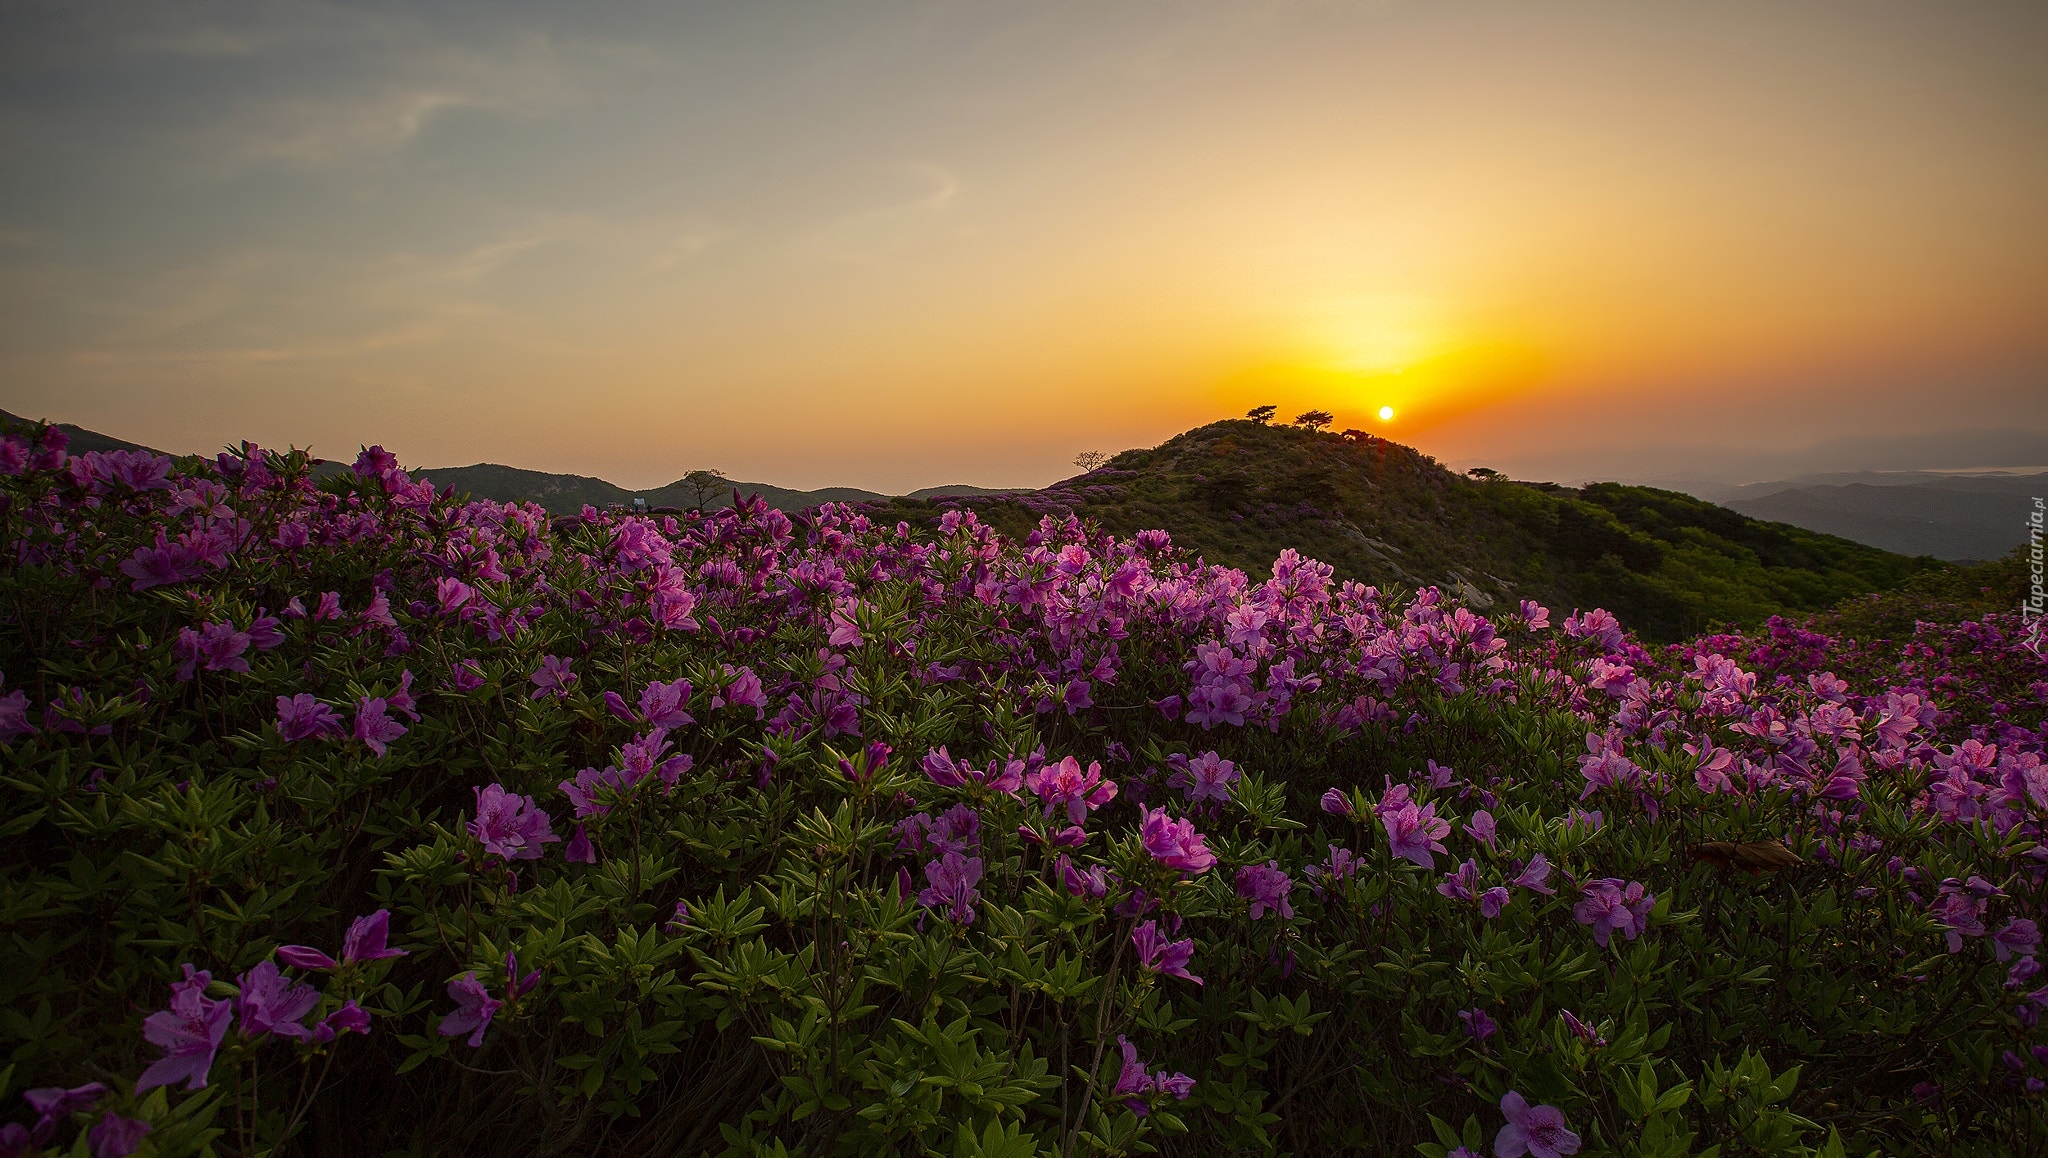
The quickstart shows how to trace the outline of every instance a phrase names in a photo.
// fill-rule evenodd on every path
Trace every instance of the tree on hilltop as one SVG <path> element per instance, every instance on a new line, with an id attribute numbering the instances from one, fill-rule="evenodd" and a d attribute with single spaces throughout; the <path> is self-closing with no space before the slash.
<path id="1" fill-rule="evenodd" d="M 1317 431 L 1333 422 L 1335 417 L 1329 412 L 1322 410 L 1310 410 L 1299 415 L 1293 420 L 1296 425 L 1305 427 L 1313 431 Z"/>
<path id="2" fill-rule="evenodd" d="M 1260 425 L 1264 425 L 1272 419 L 1277 411 L 1277 405 L 1261 405 L 1253 408 L 1247 412 L 1246 417 L 1254 423 Z"/>
<path id="3" fill-rule="evenodd" d="M 1104 452 L 1093 450 L 1088 450 L 1077 454 L 1073 460 L 1074 464 L 1086 472 L 1092 472 L 1104 465 L 1109 459 L 1109 455 Z"/>
<path id="4" fill-rule="evenodd" d="M 701 512 L 706 502 L 721 496 L 730 484 L 728 479 L 720 471 L 713 469 L 699 469 L 688 472 L 680 481 L 681 485 L 691 493 L 694 499 L 694 509 Z"/>
<path id="5" fill-rule="evenodd" d="M 1466 472 L 1469 477 L 1479 481 L 1492 481 L 1501 479 L 1505 477 L 1499 471 L 1485 467 L 1473 467 Z"/>

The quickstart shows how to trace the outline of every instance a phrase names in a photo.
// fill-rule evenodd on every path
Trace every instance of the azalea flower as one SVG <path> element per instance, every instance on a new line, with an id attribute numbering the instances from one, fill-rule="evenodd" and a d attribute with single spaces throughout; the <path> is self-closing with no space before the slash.
<path id="1" fill-rule="evenodd" d="M 1186 979 L 1200 986 L 1204 980 L 1187 972 L 1194 946 L 1192 938 L 1172 942 L 1159 932 L 1157 922 L 1149 919 L 1132 931 L 1132 942 L 1138 953 L 1140 966 L 1148 970 Z"/>
<path id="2" fill-rule="evenodd" d="M 288 742 L 296 742 L 320 736 L 340 734 L 343 726 L 340 718 L 333 708 L 321 702 L 311 694 L 302 692 L 288 698 L 283 696 L 276 697 L 277 729 L 281 738 Z"/>
<path id="3" fill-rule="evenodd" d="M 480 1047 L 486 1030 L 496 1012 L 503 1003 L 491 997 L 486 989 L 476 978 L 473 970 L 451 982 L 447 986 L 448 995 L 457 1002 L 457 1008 L 444 1016 L 438 1028 L 439 1036 L 456 1036 L 468 1032 L 467 1044 L 473 1048 Z"/>
<path id="4" fill-rule="evenodd" d="M 164 1056 L 146 1069 L 136 1082 L 136 1094 L 183 1080 L 188 1090 L 204 1089 L 213 1059 L 235 1016 L 232 1001 L 207 998 L 204 991 L 212 982 L 210 971 L 196 970 L 189 963 L 183 966 L 185 978 L 173 984 L 168 1010 L 156 1012 L 144 1020 L 144 1038 L 164 1050 Z"/>
<path id="5" fill-rule="evenodd" d="M 1164 867 L 1189 874 L 1199 874 L 1214 866 L 1217 857 L 1206 849 L 1202 837 L 1188 820 L 1170 818 L 1164 809 L 1150 810 L 1141 808 L 1141 842 L 1146 852 Z"/>
<path id="6" fill-rule="evenodd" d="M 468 823 L 467 830 L 483 844 L 485 851 L 509 861 L 538 859 L 542 854 L 541 845 L 561 840 L 551 829 L 548 814 L 534 805 L 531 797 L 508 792 L 503 786 L 496 783 L 474 789 L 476 804 L 475 818 Z"/>
<path id="7" fill-rule="evenodd" d="M 1530 1106 L 1521 1094 L 1511 1090 L 1502 1099 L 1501 1108 L 1508 1121 L 1495 1138 L 1495 1158 L 1520 1158 L 1525 1154 L 1540 1158 L 1561 1158 L 1577 1153 L 1581 1145 L 1579 1135 L 1567 1129 L 1563 1113 L 1555 1107 L 1547 1105 Z"/>

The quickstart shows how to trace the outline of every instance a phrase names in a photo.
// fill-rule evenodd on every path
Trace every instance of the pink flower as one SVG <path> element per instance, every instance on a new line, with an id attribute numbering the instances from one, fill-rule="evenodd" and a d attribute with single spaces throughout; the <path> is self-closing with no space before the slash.
<path id="1" fill-rule="evenodd" d="M 280 737 L 288 742 L 296 742 L 320 736 L 339 734 L 342 730 L 342 724 L 339 716 L 331 707 L 321 702 L 308 692 L 289 697 L 276 696 L 277 727 Z"/>
<path id="2" fill-rule="evenodd" d="M 1495 848 L 1497 843 L 1497 829 L 1495 820 L 1488 811 L 1481 810 L 1476 812 L 1469 818 L 1464 827 L 1465 832 L 1479 842 L 1491 849 Z"/>
<path id="3" fill-rule="evenodd" d="M 1389 837 L 1392 854 L 1428 869 L 1434 870 L 1433 852 L 1448 852 L 1441 839 L 1451 832 L 1451 822 L 1436 815 L 1434 803 L 1419 807 L 1410 800 L 1393 809 L 1382 813 L 1382 823 Z"/>
<path id="4" fill-rule="evenodd" d="M 1533 855 L 1528 865 L 1519 872 L 1511 883 L 1547 895 L 1554 895 L 1556 890 L 1547 883 L 1553 870 L 1544 854 L 1539 852 Z"/>
<path id="5" fill-rule="evenodd" d="M 1997 962 L 2003 962 L 2015 955 L 2031 955 L 2041 940 L 2036 921 L 2026 918 L 2015 919 L 1991 937 Z"/>
<path id="6" fill-rule="evenodd" d="M 109 1109 L 99 1123 L 90 1128 L 88 1140 L 94 1158 L 127 1158 L 140 1148 L 143 1137 L 153 1132 L 153 1125 L 146 1121 L 124 1117 Z"/>
<path id="7" fill-rule="evenodd" d="M 1520 1158 L 1524 1153 L 1539 1158 L 1560 1158 L 1577 1153 L 1580 1147 L 1580 1136 L 1567 1129 L 1562 1111 L 1550 1105 L 1530 1106 L 1519 1092 L 1509 1091 L 1500 1103 L 1508 1122 L 1497 1135 L 1494 1146 L 1496 1158 Z"/>
<path id="8" fill-rule="evenodd" d="M 275 953 L 278 959 L 289 965 L 304 969 L 327 970 L 338 968 L 342 963 L 350 964 L 406 956 L 407 951 L 387 947 L 389 915 L 388 909 L 379 909 L 372 913 L 355 919 L 345 934 L 340 962 L 320 951 L 307 946 L 293 945 L 280 946 Z"/>
<path id="9" fill-rule="evenodd" d="M 1150 810 L 1141 808 L 1141 840 L 1146 852 L 1164 867 L 1185 873 L 1199 874 L 1214 866 L 1217 857 L 1206 849 L 1202 837 L 1188 820 L 1171 818 L 1164 809 Z"/>
<path id="10" fill-rule="evenodd" d="M 535 688 L 528 698 L 537 700 L 550 695 L 558 699 L 566 698 L 570 686 L 579 678 L 571 669 L 571 661 L 552 655 L 543 656 L 541 666 L 529 676 Z"/>
<path id="11" fill-rule="evenodd" d="M 1148 970 L 1185 979 L 1199 985 L 1203 984 L 1203 979 L 1186 971 L 1194 948 L 1192 939 L 1170 941 L 1159 932 L 1156 920 L 1148 920 L 1132 931 L 1132 942 L 1138 953 L 1140 966 Z"/>
<path id="12" fill-rule="evenodd" d="M 387 701 L 382 698 L 367 698 L 359 701 L 353 732 L 355 738 L 366 744 L 379 759 L 387 753 L 389 743 L 407 733 L 405 726 L 387 716 Z"/>
<path id="13" fill-rule="evenodd" d="M 457 1003 L 457 1008 L 444 1016 L 438 1028 L 439 1036 L 454 1036 L 469 1032 L 467 1043 L 472 1048 L 480 1047 L 486 1030 L 497 1010 L 502 1007 L 502 1002 L 491 997 L 486 989 L 476 978 L 473 970 L 462 977 L 450 982 L 446 991 Z"/>
<path id="14" fill-rule="evenodd" d="M 1217 752 L 1209 751 L 1194 757 L 1188 763 L 1186 794 L 1189 801 L 1213 800 L 1224 803 L 1230 799 L 1230 784 L 1239 778 L 1239 773 L 1233 762 L 1221 758 Z"/>
<path id="15" fill-rule="evenodd" d="M 1656 899 L 1638 882 L 1626 882 L 1612 877 L 1588 882 L 1582 889 L 1581 898 L 1573 912 L 1578 922 L 1592 927 L 1596 940 L 1603 948 L 1607 946 L 1612 932 L 1620 930 L 1628 940 L 1634 940 L 1646 929 L 1648 917 Z"/>
<path id="16" fill-rule="evenodd" d="M 1238 870 L 1235 882 L 1238 895 L 1250 901 L 1249 917 L 1256 921 L 1269 911 L 1277 912 L 1282 919 L 1290 919 L 1295 915 L 1287 898 L 1293 886 L 1289 876 L 1279 869 L 1276 861 L 1270 861 L 1265 865 L 1245 865 Z"/>
<path id="17" fill-rule="evenodd" d="M 923 870 L 930 885 L 919 894 L 920 903 L 933 908 L 945 907 L 948 918 L 958 925 L 972 924 L 976 916 L 973 904 L 980 899 L 976 886 L 983 873 L 983 860 L 979 857 L 964 857 L 958 852 L 948 851 L 940 858 L 929 862 Z"/>
<path id="18" fill-rule="evenodd" d="M 204 1089 L 213 1059 L 234 1018 L 233 1004 L 230 1000 L 206 998 L 205 991 L 212 981 L 210 973 L 185 964 L 183 981 L 173 983 L 168 1010 L 151 1014 L 144 1022 L 144 1038 L 164 1050 L 164 1056 L 145 1070 L 136 1083 L 137 1094 L 184 1079 L 188 1090 Z"/>
<path id="19" fill-rule="evenodd" d="M 487 852 L 509 861 L 538 859 L 542 854 L 542 845 L 561 840 L 551 829 L 548 814 L 535 806 L 531 797 L 508 792 L 502 785 L 494 784 L 474 789 L 476 800 L 476 815 L 466 829 L 481 842 Z"/>
<path id="20" fill-rule="evenodd" d="M 237 979 L 241 992 L 235 1003 L 243 1037 L 257 1038 L 267 1033 L 293 1038 L 308 1038 L 312 1033 L 301 1022 L 319 1001 L 320 993 L 309 985 L 294 982 L 283 976 L 273 962 L 263 961 Z"/>
<path id="21" fill-rule="evenodd" d="M 1106 894 L 1110 883 L 1108 871 L 1101 865 L 1090 866 L 1085 872 L 1077 869 L 1067 855 L 1063 853 L 1056 858 L 1055 867 L 1060 875 L 1063 887 L 1073 896 L 1099 900 Z"/>
<path id="22" fill-rule="evenodd" d="M 1044 803 L 1045 815 L 1050 816 L 1056 808 L 1065 807 L 1071 824 L 1083 824 L 1089 812 L 1112 800 L 1118 792 L 1115 782 L 1102 779 L 1100 764 L 1092 761 L 1084 773 L 1077 761 L 1069 755 L 1056 765 L 1048 765 L 1023 777 L 1023 784 L 1037 794 Z"/>

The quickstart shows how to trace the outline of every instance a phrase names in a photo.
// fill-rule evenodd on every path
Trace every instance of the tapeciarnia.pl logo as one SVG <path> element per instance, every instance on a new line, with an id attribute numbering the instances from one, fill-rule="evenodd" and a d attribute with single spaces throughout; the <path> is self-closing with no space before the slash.
<path id="1" fill-rule="evenodd" d="M 2029 558 L 2031 585 L 2027 596 L 2021 603 L 2022 621 L 2028 629 L 2025 644 L 2038 655 L 2048 654 L 2048 639 L 2044 639 L 2044 626 L 2048 626 L 2048 618 L 2044 618 L 2044 603 L 2048 603 L 2048 592 L 2044 592 L 2044 547 L 2043 543 L 2044 521 L 2044 498 L 2036 495 L 2032 500 L 2032 508 L 2028 519 L 2029 541 Z"/>

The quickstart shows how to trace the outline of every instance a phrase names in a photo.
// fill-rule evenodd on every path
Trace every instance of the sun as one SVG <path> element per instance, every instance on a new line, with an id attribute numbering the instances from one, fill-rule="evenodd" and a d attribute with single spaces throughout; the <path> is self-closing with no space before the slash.
<path id="1" fill-rule="evenodd" d="M 1378 411 L 1378 416 L 1381 421 L 1390 421 L 1394 416 L 1394 409 L 1390 406 L 1381 406 Z"/>

